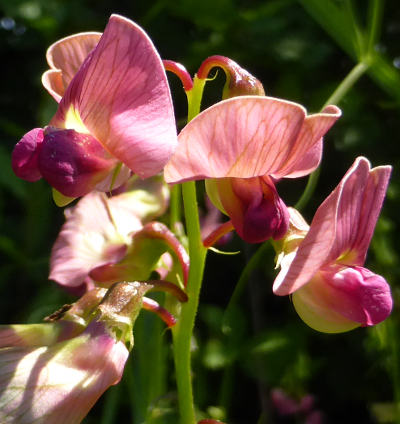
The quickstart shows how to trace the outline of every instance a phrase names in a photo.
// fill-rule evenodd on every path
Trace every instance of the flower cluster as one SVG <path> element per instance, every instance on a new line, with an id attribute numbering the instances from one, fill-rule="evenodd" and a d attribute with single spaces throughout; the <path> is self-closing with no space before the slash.
<path id="1" fill-rule="evenodd" d="M 247 243 L 272 242 L 277 252 L 277 264 L 281 269 L 273 285 L 275 295 L 292 295 L 294 307 L 305 323 L 319 331 L 338 332 L 379 323 L 390 314 L 392 306 L 390 288 L 384 278 L 363 267 L 367 252 L 385 195 L 391 171 L 390 165 L 371 168 L 367 158 L 358 158 L 339 184 L 320 206 L 309 227 L 296 209 L 288 207 L 276 188 L 282 178 L 291 179 L 310 175 L 321 163 L 324 136 L 342 113 L 338 107 L 331 104 L 318 113 L 310 114 L 299 104 L 266 96 L 261 83 L 232 60 L 218 55 L 206 59 L 193 80 L 183 66 L 170 61 L 162 61 L 151 41 L 141 28 L 124 17 L 112 15 L 103 33 L 82 33 L 62 39 L 48 48 L 47 59 L 50 68 L 42 77 L 43 85 L 59 105 L 47 127 L 30 130 L 15 146 L 12 156 L 12 167 L 17 176 L 32 182 L 43 177 L 52 186 L 54 201 L 61 207 L 82 196 L 76 204 L 65 211 L 66 220 L 52 250 L 49 278 L 81 298 L 72 306 L 51 316 L 47 323 L 30 326 L 3 326 L 0 330 L 1 387 L 3 395 L 0 405 L 1 422 L 13 423 L 52 422 L 79 423 L 104 390 L 120 380 L 133 341 L 132 328 L 141 308 L 156 312 L 171 328 L 180 317 L 180 304 L 187 301 L 190 270 L 186 238 L 176 218 L 170 230 L 161 217 L 168 211 L 169 198 L 175 184 L 204 179 L 208 197 L 218 210 L 229 218 L 204 238 L 204 247 L 210 247 L 232 229 Z M 190 122 L 177 135 L 173 107 L 165 69 L 176 73 L 181 79 L 188 98 Z M 222 67 L 227 76 L 222 101 L 200 112 L 201 92 L 214 66 Z M 168 305 L 177 317 L 145 294 L 152 289 L 168 292 Z"/>

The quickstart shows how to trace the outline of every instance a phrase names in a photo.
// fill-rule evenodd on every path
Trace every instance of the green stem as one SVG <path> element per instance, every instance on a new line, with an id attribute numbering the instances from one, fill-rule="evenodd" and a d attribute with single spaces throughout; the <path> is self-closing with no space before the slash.
<path id="1" fill-rule="evenodd" d="M 384 0 L 370 0 L 369 7 L 369 17 L 367 30 L 368 42 L 367 47 L 368 55 L 373 56 L 375 53 L 375 45 L 379 37 L 381 27 L 384 5 Z"/>
<path id="2" fill-rule="evenodd" d="M 207 250 L 203 245 L 201 236 L 195 182 L 187 182 L 182 184 L 182 189 L 185 219 L 189 246 L 190 267 L 187 288 L 188 302 L 182 305 L 178 322 L 172 331 L 173 335 L 173 348 L 181 424 L 196 424 L 191 375 L 191 344 L 194 324 L 198 306 Z M 206 79 L 200 79 L 195 76 L 193 87 L 186 92 L 188 103 L 188 122 L 194 118 L 200 111 L 202 97 Z"/>
<path id="3" fill-rule="evenodd" d="M 181 424 L 192 424 L 196 423 L 193 397 L 191 375 L 191 342 L 195 318 L 197 311 L 206 255 L 207 251 L 202 244 L 198 214 L 196 194 L 196 187 L 194 182 L 187 182 L 182 185 L 187 232 L 189 241 L 190 270 L 187 288 L 188 302 L 182 305 L 181 312 L 178 323 L 173 329 L 174 349 L 174 356 L 177 384 L 180 415 Z"/>
<path id="4" fill-rule="evenodd" d="M 173 232 L 175 232 L 175 227 L 177 223 L 181 221 L 181 187 L 178 183 L 171 188 L 170 195 L 170 227 Z"/>
<path id="5" fill-rule="evenodd" d="M 325 103 L 322 109 L 326 106 L 330 104 L 338 104 L 347 93 L 359 79 L 368 69 L 368 64 L 364 63 L 365 62 L 360 62 L 352 68 L 350 72 L 339 85 Z"/>
<path id="6" fill-rule="evenodd" d="M 322 108 L 323 110 L 327 105 L 334 104 L 339 104 L 342 99 L 358 80 L 368 69 L 368 64 L 361 62 L 356 65 L 339 85 L 325 103 Z M 301 197 L 297 203 L 296 202 L 295 208 L 300 210 L 304 208 L 312 196 L 314 192 L 319 178 L 320 172 L 320 168 L 317 168 L 310 176 L 307 183 L 306 187 Z"/>

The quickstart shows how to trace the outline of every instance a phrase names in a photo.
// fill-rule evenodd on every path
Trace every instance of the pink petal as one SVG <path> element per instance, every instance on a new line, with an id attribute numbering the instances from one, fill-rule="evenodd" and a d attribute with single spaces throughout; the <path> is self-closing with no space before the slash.
<path id="1" fill-rule="evenodd" d="M 16 145 L 12 153 L 12 168 L 17 177 L 32 182 L 39 180 L 42 176 L 38 166 L 38 157 L 44 136 L 42 128 L 35 128 L 25 134 L 22 138 Z"/>
<path id="2" fill-rule="evenodd" d="M 387 318 L 392 308 L 392 300 L 389 286 L 384 278 L 362 267 L 349 267 L 341 268 L 337 265 L 323 270 L 306 285 L 293 294 L 293 301 L 296 309 L 308 325 L 320 331 L 331 332 L 345 331 L 359 325 L 366 326 L 375 325 Z"/>
<path id="3" fill-rule="evenodd" d="M 83 328 L 82 326 L 71 321 L 60 321 L 50 323 L 18 325 L 0 325 L 0 348 L 11 347 L 28 347 L 49 346 L 63 339 L 72 337 L 82 332 Z"/>
<path id="4" fill-rule="evenodd" d="M 139 220 L 131 209 L 129 199 L 124 206 L 120 200 L 107 199 L 104 194 L 93 192 L 81 199 L 75 207 L 66 211 L 67 219 L 53 247 L 50 262 L 50 273 L 49 278 L 61 284 L 74 287 L 81 285 L 92 269 L 103 264 L 119 261 L 125 255 L 126 247 L 131 241 L 130 234 L 139 230 L 142 226 Z"/>
<path id="5" fill-rule="evenodd" d="M 335 106 L 331 105 L 325 108 L 321 113 L 314 114 L 306 117 L 303 124 L 295 146 L 292 150 L 290 155 L 284 167 L 272 175 L 276 178 L 289 176 L 292 178 L 306 175 L 313 171 L 319 164 L 319 160 L 321 156 L 322 144 L 322 138 L 335 122 L 341 115 L 340 109 Z"/>
<path id="6" fill-rule="evenodd" d="M 242 96 L 220 102 L 207 109 L 194 118 L 180 133 L 178 148 L 164 170 L 166 182 L 171 183 L 208 178 L 236 177 L 245 178 L 260 176 L 276 172 L 284 166 L 295 143 L 306 115 L 305 109 L 297 104 L 269 97 L 253 96 Z"/>
<path id="7" fill-rule="evenodd" d="M 390 167 L 379 167 L 371 171 L 368 160 L 359 156 L 339 184 L 318 209 L 311 224 L 309 232 L 300 246 L 292 263 L 280 273 L 274 283 L 274 293 L 284 295 L 292 293 L 308 282 L 315 273 L 324 265 L 331 262 L 338 262 L 349 265 L 362 265 L 384 197 L 390 173 Z"/>
<path id="8" fill-rule="evenodd" d="M 295 165 L 295 169 L 289 173 L 285 173 L 285 178 L 297 178 L 302 176 L 307 175 L 314 171 L 319 165 L 322 157 L 323 145 L 323 139 L 321 138 L 318 142 L 314 144 L 314 146 L 303 155 L 303 157 L 298 160 Z"/>
<path id="9" fill-rule="evenodd" d="M 65 91 L 65 89 L 62 77 L 62 70 L 46 70 L 42 75 L 41 81 L 44 87 L 51 95 L 56 101 L 58 103 L 59 103 Z"/>
<path id="10" fill-rule="evenodd" d="M 205 110 L 191 121 L 180 133 L 178 147 L 165 169 L 166 182 L 172 183 L 207 178 L 220 178 L 225 177 L 248 178 L 269 174 L 280 178 L 287 175 L 290 177 L 301 176 L 311 172 L 319 163 L 321 152 L 321 146 L 315 146 L 340 115 L 340 110 L 332 105 L 322 113 L 306 117 L 306 110 L 298 104 L 270 97 L 252 96 L 243 96 L 223 101 Z"/>
<path id="11" fill-rule="evenodd" d="M 90 52 L 92 51 L 99 41 L 102 33 L 92 32 L 82 33 L 69 36 L 62 39 L 51 45 L 47 50 L 46 57 L 51 70 L 57 70 L 57 73 L 61 78 L 62 85 L 59 84 L 59 78 L 55 79 L 53 75 L 45 73 L 42 78 L 43 85 L 55 98 L 54 93 L 61 98 L 69 84 Z"/>
<path id="12" fill-rule="evenodd" d="M 309 281 L 312 277 L 327 260 L 331 249 L 334 243 L 336 234 L 336 210 L 340 192 L 335 190 L 321 205 L 318 209 L 314 217 L 309 231 L 296 252 L 293 252 L 288 260 L 282 261 L 281 270 L 274 282 L 273 289 L 274 293 L 278 295 L 287 295 L 294 292 Z"/>
<path id="13" fill-rule="evenodd" d="M 104 391 L 110 386 L 119 383 L 128 355 L 128 350 L 122 342 L 116 342 L 108 333 L 103 323 L 93 322 L 81 335 L 65 342 L 61 342 L 49 347 L 25 348 L 6 348 L 0 349 L 0 389 L 2 393 L 0 400 L 0 422 L 26 424 L 42 422 L 49 424 L 57 424 L 80 423 Z"/>
<path id="14" fill-rule="evenodd" d="M 358 229 L 356 233 L 356 237 L 351 248 L 353 250 L 358 254 L 355 263 L 360 264 L 364 263 L 367 252 L 382 206 L 385 196 L 391 172 L 391 166 L 380 166 L 372 169 L 369 173 L 368 180 L 364 190 L 363 196 L 364 195 L 358 223 Z"/>
<path id="15" fill-rule="evenodd" d="M 336 311 L 330 300 L 330 295 L 337 295 L 330 291 L 326 284 L 320 281 L 320 277 L 318 274 L 312 278 L 310 282 L 293 293 L 292 297 L 292 301 L 296 311 L 301 319 L 310 327 L 318 331 L 326 333 L 339 333 L 349 331 L 360 326 L 360 324 L 342 315 L 340 312 Z M 340 301 L 341 297 L 339 296 L 332 299 Z"/>
<path id="16" fill-rule="evenodd" d="M 76 110 L 87 129 L 107 150 L 141 177 L 145 178 L 158 173 L 166 163 L 176 146 L 177 140 L 173 107 L 167 79 L 161 60 L 151 41 L 141 28 L 126 18 L 116 15 L 112 15 L 100 41 L 76 74 L 70 84 L 51 124 L 60 127 L 64 124 L 67 111 L 72 107 Z"/>

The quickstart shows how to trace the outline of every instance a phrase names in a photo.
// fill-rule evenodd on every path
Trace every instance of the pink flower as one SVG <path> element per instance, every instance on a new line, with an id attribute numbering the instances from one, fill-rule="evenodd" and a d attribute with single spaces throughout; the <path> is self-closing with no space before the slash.
<path id="1" fill-rule="evenodd" d="M 129 354 L 124 338 L 116 340 L 113 328 L 117 323 L 119 310 L 108 302 L 108 306 L 116 312 L 113 323 L 106 314 L 99 310 L 97 318 L 88 323 L 86 319 L 94 307 L 98 307 L 105 293 L 104 288 L 87 294 L 67 311 L 58 312 L 51 317 L 57 321 L 39 324 L 0 326 L 0 388 L 2 395 L 0 399 L 0 422 L 25 424 L 43 422 L 50 424 L 73 423 L 80 423 L 97 400 L 108 387 L 118 383 L 122 376 L 124 366 Z M 143 293 L 139 297 L 133 298 L 133 302 L 141 302 Z M 132 317 L 132 323 L 136 317 L 136 315 Z"/>
<path id="2" fill-rule="evenodd" d="M 275 182 L 283 177 L 292 178 L 307 175 L 317 167 L 320 161 L 322 149 L 322 137 L 340 116 L 340 110 L 334 106 L 328 106 L 322 113 L 308 115 L 303 107 L 294 103 L 274 98 L 261 96 L 242 96 L 225 100 L 207 109 L 194 118 L 180 133 L 178 147 L 163 171 L 168 184 L 192 180 L 206 179 L 207 192 L 214 204 L 223 212 L 229 216 L 236 231 L 247 242 L 260 242 L 270 238 L 279 239 L 287 232 L 289 217 L 286 206 L 279 196 L 275 187 Z"/>
<path id="3" fill-rule="evenodd" d="M 161 59 L 151 41 L 141 28 L 126 18 L 113 14 L 102 36 L 96 45 L 97 34 L 79 34 L 63 40 L 50 47 L 47 57 L 52 69 L 43 75 L 43 84 L 57 100 L 62 95 L 56 114 L 45 129 L 36 128 L 27 133 L 15 147 L 12 159 L 12 166 L 16 175 L 29 181 L 34 181 L 43 177 L 59 192 L 68 197 L 79 197 L 95 189 L 109 191 L 125 182 L 132 171 L 144 179 L 161 171 L 175 148 L 177 140 L 173 109 L 169 87 Z"/>
<path id="4" fill-rule="evenodd" d="M 167 250 L 177 255 L 183 266 L 185 279 L 188 271 L 188 260 L 186 252 L 169 230 L 162 224 L 148 221 L 164 213 L 167 206 L 169 191 L 159 177 L 145 180 L 135 180 L 126 192 L 108 198 L 104 193 L 94 192 L 87 194 L 72 208 L 65 210 L 66 220 L 54 245 L 51 253 L 49 278 L 64 286 L 75 293 L 80 293 L 84 290 L 93 287 L 93 280 L 107 286 L 114 282 L 120 281 L 147 280 L 152 271 L 157 269 L 160 258 Z"/>
<path id="5" fill-rule="evenodd" d="M 109 290 L 98 288 L 87 293 L 73 305 L 61 309 L 46 319 L 51 322 L 39 324 L 0 326 L 0 422 L 24 424 L 36 423 L 57 424 L 80 423 L 94 404 L 107 388 L 118 383 L 121 378 L 129 353 L 133 346 L 133 337 L 132 330 L 136 319 L 142 307 L 156 313 L 170 326 L 174 325 L 175 319 L 171 314 L 151 299 L 144 297 L 147 291 L 154 289 L 167 291 L 175 295 L 180 301 L 187 301 L 186 295 L 178 289 L 172 289 L 168 283 L 156 282 L 124 282 L 115 284 Z"/>
<path id="6" fill-rule="evenodd" d="M 340 332 L 349 330 L 358 326 L 369 326 L 381 322 L 390 314 L 392 307 L 390 288 L 385 279 L 363 267 L 367 252 L 385 195 L 391 171 L 391 166 L 382 166 L 371 169 L 367 159 L 359 157 L 345 175 L 340 183 L 317 210 L 308 232 L 300 243 L 298 241 L 288 248 L 284 248 L 283 257 L 280 262 L 281 270 L 274 283 L 274 292 L 279 295 L 291 294 L 294 305 L 301 318 L 314 329 L 325 332 Z"/>

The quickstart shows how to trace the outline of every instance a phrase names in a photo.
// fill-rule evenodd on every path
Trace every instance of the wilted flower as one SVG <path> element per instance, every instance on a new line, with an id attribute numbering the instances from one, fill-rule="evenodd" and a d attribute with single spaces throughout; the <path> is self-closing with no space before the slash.
<path id="1" fill-rule="evenodd" d="M 287 232 L 289 217 L 286 206 L 279 196 L 274 183 L 281 178 L 294 178 L 306 175 L 313 171 L 319 164 L 322 150 L 322 137 L 340 116 L 340 110 L 335 106 L 328 106 L 320 113 L 308 116 L 304 108 L 298 104 L 270 97 L 258 96 L 241 96 L 222 101 L 205 110 L 188 123 L 179 135 L 178 147 L 165 168 L 165 178 L 168 183 L 175 183 L 192 180 L 206 179 L 206 187 L 209 197 L 220 210 L 229 216 L 233 226 L 241 238 L 249 242 L 261 242 L 271 237 L 275 239 L 281 238 Z"/>
<path id="2" fill-rule="evenodd" d="M 43 78 L 44 84 L 56 99 L 62 95 L 57 111 L 47 127 L 34 129 L 27 133 L 16 146 L 13 152 L 12 165 L 16 175 L 29 181 L 35 181 L 43 177 L 56 189 L 55 199 L 60 205 L 69 202 L 64 197 L 79 197 L 93 190 L 109 191 L 125 182 L 132 171 L 143 179 L 161 171 L 174 149 L 177 141 L 173 107 L 168 83 L 161 59 L 151 41 L 141 28 L 126 18 L 113 14 L 102 36 L 96 45 L 96 35 L 79 34 L 63 40 L 50 48 L 48 59 L 52 68 Z"/>
<path id="3" fill-rule="evenodd" d="M 332 333 L 346 331 L 359 326 L 369 326 L 379 323 L 391 313 L 392 300 L 389 286 L 383 277 L 376 274 L 363 267 L 367 252 L 385 195 L 391 171 L 391 166 L 382 166 L 371 169 L 367 159 L 359 156 L 336 188 L 320 206 L 315 214 L 308 232 L 304 231 L 307 224 L 298 224 L 297 241 L 295 236 L 296 230 L 291 233 L 292 245 L 283 242 L 283 254 L 279 257 L 281 270 L 274 283 L 274 292 L 279 295 L 292 294 L 293 303 L 300 317 L 310 326 L 319 331 Z"/>

